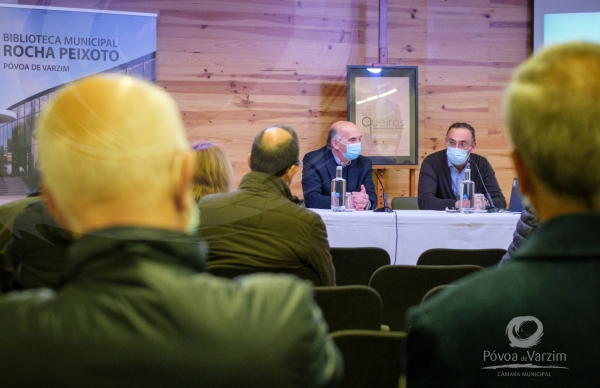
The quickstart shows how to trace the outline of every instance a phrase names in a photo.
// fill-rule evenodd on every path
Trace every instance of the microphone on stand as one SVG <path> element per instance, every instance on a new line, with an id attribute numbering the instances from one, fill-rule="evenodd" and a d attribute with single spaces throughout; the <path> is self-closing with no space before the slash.
<path id="1" fill-rule="evenodd" d="M 485 184 L 477 164 L 473 160 L 473 163 L 478 173 L 478 175 L 482 184 L 488 201 L 490 206 L 488 207 L 487 212 L 490 213 L 494 213 L 499 212 L 499 209 L 495 207 L 491 196 Z M 469 156 L 469 163 L 471 163 L 472 162 Z"/>
<path id="2" fill-rule="evenodd" d="M 392 210 L 388 205 L 386 192 L 383 184 L 378 175 L 376 171 L 372 170 L 370 171 L 374 172 L 377 179 L 378 180 L 383 192 L 383 197 L 384 205 L 383 207 L 374 209 L 373 212 L 392 212 Z"/>

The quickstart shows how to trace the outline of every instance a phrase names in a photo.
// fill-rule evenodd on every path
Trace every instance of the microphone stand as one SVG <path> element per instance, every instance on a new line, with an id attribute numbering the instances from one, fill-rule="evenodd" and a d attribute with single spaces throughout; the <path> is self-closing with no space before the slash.
<path id="1" fill-rule="evenodd" d="M 494 204 L 491 196 L 484 182 L 481 174 L 477 164 L 473 161 L 473 165 L 474 164 L 483 187 L 488 201 L 490 206 L 488 207 L 487 212 L 490 213 L 495 213 L 499 212 L 499 210 Z M 472 162 L 470 158 L 469 157 L 469 162 Z"/>
<path id="2" fill-rule="evenodd" d="M 374 172 L 377 179 L 378 180 L 383 192 L 384 207 L 374 209 L 373 212 L 385 212 L 387 213 L 392 212 L 392 209 L 388 206 L 387 197 L 384 186 L 378 175 L 376 171 L 372 170 L 370 171 Z"/>

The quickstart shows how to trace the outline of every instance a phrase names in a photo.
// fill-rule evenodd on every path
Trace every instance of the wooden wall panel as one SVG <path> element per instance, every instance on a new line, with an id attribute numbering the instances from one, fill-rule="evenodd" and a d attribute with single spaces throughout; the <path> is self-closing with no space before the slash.
<path id="1" fill-rule="evenodd" d="M 249 170 L 246 161 L 253 137 L 261 129 L 275 123 L 291 124 L 301 139 L 301 155 L 324 144 L 329 124 L 346 117 L 346 66 L 352 64 L 370 64 L 378 61 L 378 0 L 178 0 L 21 0 L 20 4 L 158 13 L 158 84 L 173 95 L 182 112 L 182 117 L 190 140 L 207 139 L 222 143 L 231 157 L 237 182 Z M 419 159 L 444 147 L 444 135 L 449 125 L 456 121 L 468 121 L 477 130 L 477 152 L 487 157 L 495 168 L 504 193 L 508 196 L 514 173 L 508 156 L 509 142 L 502 120 L 502 97 L 513 70 L 530 53 L 532 0 L 388 0 L 388 54 L 390 63 L 419 66 Z M 386 174 L 388 197 L 408 195 L 408 171 L 391 169 Z M 299 175 L 291 188 L 294 193 L 301 196 Z"/>

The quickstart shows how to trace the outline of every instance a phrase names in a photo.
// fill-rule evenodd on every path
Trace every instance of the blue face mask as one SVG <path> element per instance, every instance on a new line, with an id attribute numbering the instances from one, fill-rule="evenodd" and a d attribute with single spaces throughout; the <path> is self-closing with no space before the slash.
<path id="1" fill-rule="evenodd" d="M 447 147 L 447 155 L 448 159 L 453 165 L 458 166 L 459 166 L 463 164 L 467 161 L 468 154 L 468 150 L 462 150 L 458 148 Z"/>
<path id="2" fill-rule="evenodd" d="M 347 151 L 343 153 L 343 155 L 347 160 L 351 161 L 357 159 L 361 152 L 361 143 L 355 143 L 353 144 L 345 144 L 347 149 Z"/>

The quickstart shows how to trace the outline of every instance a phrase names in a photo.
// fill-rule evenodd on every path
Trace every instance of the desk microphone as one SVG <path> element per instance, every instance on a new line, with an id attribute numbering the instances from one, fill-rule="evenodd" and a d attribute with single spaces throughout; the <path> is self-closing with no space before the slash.
<path id="1" fill-rule="evenodd" d="M 388 205 L 386 192 L 383 184 L 378 175 L 376 171 L 372 170 L 370 171 L 374 172 L 377 179 L 378 180 L 383 192 L 383 197 L 384 205 L 383 207 L 374 209 L 373 212 L 388 212 L 386 213 L 392 212 L 392 210 Z"/>
<path id="2" fill-rule="evenodd" d="M 480 180 L 482 184 L 488 201 L 490 206 L 489 207 L 487 211 L 489 213 L 494 213 L 499 212 L 499 209 L 495 207 L 491 196 L 485 184 L 477 164 L 473 160 L 473 163 L 478 173 Z M 470 164 L 472 162 L 469 156 L 469 160 Z"/>

